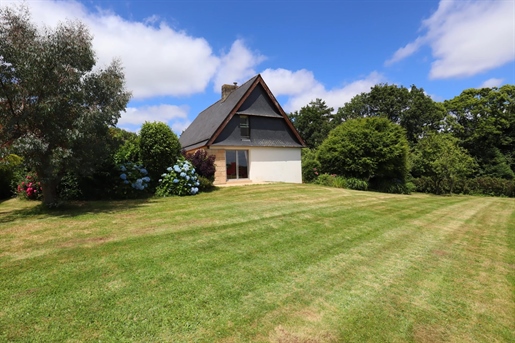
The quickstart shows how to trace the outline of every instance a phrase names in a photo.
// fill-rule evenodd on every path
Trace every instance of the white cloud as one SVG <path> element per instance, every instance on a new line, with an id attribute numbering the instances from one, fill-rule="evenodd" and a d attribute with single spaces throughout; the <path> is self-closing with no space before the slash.
<path id="1" fill-rule="evenodd" d="M 377 72 L 373 72 L 364 78 L 352 82 L 336 88 L 328 89 L 314 78 L 312 72 L 305 70 L 301 70 L 293 72 L 283 69 L 267 69 L 262 74 L 265 81 L 275 95 L 287 95 L 290 99 L 282 106 L 286 112 L 291 112 L 299 110 L 317 98 L 324 100 L 329 107 L 333 107 L 336 110 L 354 97 L 354 96 L 363 92 L 367 92 L 375 85 L 386 81 L 384 76 Z"/>
<path id="2" fill-rule="evenodd" d="M 265 81 L 274 95 L 278 96 L 283 95 L 296 95 L 304 93 L 310 90 L 317 83 L 312 72 L 304 69 L 293 72 L 285 69 L 280 68 L 278 69 L 267 69 L 261 73 Z"/>
<path id="3" fill-rule="evenodd" d="M 93 35 L 93 47 L 97 54 L 99 65 L 104 66 L 110 63 L 113 58 L 120 58 L 125 71 L 127 88 L 133 92 L 133 97 L 142 99 L 157 96 L 173 96 L 188 95 L 204 91 L 206 87 L 217 71 L 221 61 L 219 57 L 213 54 L 211 47 L 205 39 L 193 37 L 183 32 L 172 29 L 164 22 L 154 25 L 158 17 L 152 17 L 144 22 L 128 21 L 111 12 L 99 10 L 95 12 L 90 11 L 83 5 L 75 1 L 33 1 L 25 3 L 30 9 L 33 19 L 39 23 L 43 23 L 49 26 L 54 26 L 65 18 L 72 20 L 77 19 L 86 24 Z M 2 4 L 11 4 L 15 2 L 2 2 Z"/>
<path id="4" fill-rule="evenodd" d="M 231 84 L 234 82 L 243 83 L 256 74 L 255 67 L 267 58 L 257 52 L 253 52 L 248 48 L 246 46 L 243 40 L 237 39 L 232 45 L 228 53 L 222 55 L 219 68 L 215 77 L 214 84 L 214 88 L 215 92 L 219 92 L 223 84 Z"/>
<path id="5" fill-rule="evenodd" d="M 431 47 L 434 60 L 431 67 L 430 78 L 435 79 L 472 76 L 501 66 L 515 59 L 515 18 L 514 13 L 515 5 L 514 1 L 495 1 L 473 0 L 462 1 L 454 0 L 441 0 L 437 11 L 429 18 L 422 23 L 422 28 L 426 30 L 426 34 L 396 51 L 393 56 L 386 64 L 390 64 L 402 60 L 415 52 L 422 46 L 427 44 Z"/>
<path id="6" fill-rule="evenodd" d="M 387 60 L 384 65 L 390 65 L 403 59 L 408 57 L 414 53 L 422 46 L 423 46 L 426 40 L 425 37 L 418 37 L 416 40 L 397 50 L 394 54 L 391 59 Z"/>
<path id="7" fill-rule="evenodd" d="M 503 83 L 504 80 L 499 78 L 490 78 L 482 83 L 479 88 L 485 88 L 500 87 Z"/>
<path id="8" fill-rule="evenodd" d="M 137 107 L 128 107 L 121 117 L 118 122 L 118 127 L 132 131 L 137 131 L 145 121 L 152 122 L 163 122 L 169 125 L 173 131 L 179 134 L 191 123 L 188 119 L 189 106 L 182 106 L 168 105 L 164 104 L 164 105 Z"/>

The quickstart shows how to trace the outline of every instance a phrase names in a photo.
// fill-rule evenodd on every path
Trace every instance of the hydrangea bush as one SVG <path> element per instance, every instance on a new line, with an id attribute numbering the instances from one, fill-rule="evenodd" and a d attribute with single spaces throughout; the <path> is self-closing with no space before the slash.
<path id="1" fill-rule="evenodd" d="M 37 179 L 35 175 L 27 175 L 23 181 L 17 186 L 17 193 L 19 197 L 30 200 L 41 200 L 42 196 L 42 191 L 40 182 Z"/>
<path id="2" fill-rule="evenodd" d="M 175 195 L 181 196 L 188 195 L 194 195 L 198 193 L 200 184 L 198 178 L 198 176 L 191 162 L 180 158 L 175 165 L 167 168 L 167 172 L 162 174 L 156 191 L 156 195 L 165 197 Z"/>
<path id="3" fill-rule="evenodd" d="M 143 191 L 148 188 L 150 180 L 147 170 L 143 167 L 133 163 L 128 162 L 119 166 L 120 174 L 120 178 L 124 187 L 125 192 L 123 194 L 128 195 L 129 191 L 132 190 L 139 192 Z"/>

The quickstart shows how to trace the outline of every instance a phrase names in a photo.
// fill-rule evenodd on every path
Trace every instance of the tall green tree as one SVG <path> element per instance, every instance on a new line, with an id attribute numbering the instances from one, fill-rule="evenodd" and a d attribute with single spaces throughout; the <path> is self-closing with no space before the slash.
<path id="1" fill-rule="evenodd" d="M 409 89 L 402 86 L 383 84 L 379 84 L 371 88 L 370 92 L 357 95 L 337 111 L 335 118 L 335 122 L 342 122 L 346 120 L 365 117 L 382 117 L 402 126 L 406 131 L 408 141 L 413 145 L 426 133 L 437 131 L 441 126 L 445 114 L 443 106 L 435 102 L 426 94 L 422 88 L 418 88 L 414 85 Z"/>
<path id="2" fill-rule="evenodd" d="M 459 140 L 451 135 L 446 133 L 432 133 L 421 139 L 417 145 L 412 155 L 412 174 L 416 177 L 424 176 L 428 177 L 432 180 L 434 193 L 439 194 L 447 191 L 452 194 L 455 186 L 458 181 L 463 180 L 473 173 L 476 164 L 474 160 L 465 149 L 459 146 Z"/>
<path id="3" fill-rule="evenodd" d="M 58 201 L 57 186 L 65 172 L 76 171 L 80 173 L 90 173 L 97 162 L 106 151 L 105 146 L 109 136 L 109 127 L 115 126 L 130 97 L 124 86 L 124 75 L 119 62 L 115 61 L 105 68 L 93 71 L 95 56 L 92 46 L 92 38 L 85 26 L 79 22 L 63 22 L 54 29 L 47 28 L 40 30 L 31 22 L 30 14 L 26 8 L 1 7 L 0 12 L 0 145 L 11 145 L 18 154 L 23 157 L 26 165 L 35 170 L 42 183 L 44 204 L 54 204 Z"/>
<path id="4" fill-rule="evenodd" d="M 381 182 L 396 179 L 404 182 L 408 172 L 408 160 L 409 146 L 402 128 L 385 118 L 361 118 L 348 120 L 332 130 L 327 138 L 318 149 L 318 160 L 321 165 L 322 172 L 332 174 L 363 179 L 369 181 Z"/>
<path id="5" fill-rule="evenodd" d="M 290 114 L 289 118 L 309 148 L 315 148 L 319 146 L 329 133 L 334 126 L 332 121 L 334 108 L 328 107 L 322 99 L 317 98 L 315 101 L 311 101 L 307 106 L 302 107 L 300 111 L 296 111 Z"/>
<path id="6" fill-rule="evenodd" d="M 155 188 L 160 177 L 166 171 L 167 167 L 173 166 L 181 155 L 181 146 L 177 136 L 166 123 L 158 122 L 145 122 L 141 128 L 139 138 L 139 147 L 141 163 L 147 168 L 150 177 L 152 186 Z"/>
<path id="7" fill-rule="evenodd" d="M 511 179 L 515 178 L 515 85 L 506 85 L 498 88 L 467 89 L 458 96 L 450 100 L 445 101 L 444 105 L 448 113 L 447 122 L 450 130 L 461 142 L 464 148 L 479 162 L 479 174 L 489 176 Z"/>

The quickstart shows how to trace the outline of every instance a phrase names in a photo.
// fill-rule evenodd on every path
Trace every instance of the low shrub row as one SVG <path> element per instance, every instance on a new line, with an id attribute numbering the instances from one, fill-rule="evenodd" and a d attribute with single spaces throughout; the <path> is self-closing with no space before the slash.
<path id="1" fill-rule="evenodd" d="M 107 200 L 145 198 L 155 195 L 157 196 L 192 195 L 213 190 L 214 172 L 214 156 L 210 156 L 204 151 L 199 150 L 198 152 L 179 157 L 176 163 L 165 170 L 160 179 L 156 181 L 158 187 L 152 188 L 152 180 L 145 166 L 130 162 L 126 162 L 118 165 L 109 165 L 101 167 L 92 175 L 82 176 L 68 173 L 63 176 L 58 187 L 59 199 L 64 201 L 75 200 Z M 23 174 L 22 179 L 15 184 L 14 194 L 21 198 L 29 200 L 42 200 L 42 191 L 40 181 L 35 173 Z"/>
<path id="2" fill-rule="evenodd" d="M 453 186 L 453 193 L 460 194 L 480 195 L 491 196 L 496 196 L 515 197 L 515 180 L 509 180 L 498 178 L 485 176 L 457 181 Z M 446 194 L 450 193 L 451 185 L 449 181 L 445 180 L 437 180 L 427 177 L 421 177 L 413 180 L 417 192 L 419 192 L 438 194 Z"/>
<path id="3" fill-rule="evenodd" d="M 346 178 L 333 174 L 321 174 L 314 178 L 313 183 L 320 185 L 331 187 L 351 189 L 354 190 L 364 190 L 362 191 L 371 190 L 388 193 L 405 194 L 409 194 L 415 190 L 415 186 L 412 182 L 404 183 L 400 180 L 396 179 L 387 181 L 383 180 L 379 182 L 372 179 L 370 182 L 356 178 Z"/>

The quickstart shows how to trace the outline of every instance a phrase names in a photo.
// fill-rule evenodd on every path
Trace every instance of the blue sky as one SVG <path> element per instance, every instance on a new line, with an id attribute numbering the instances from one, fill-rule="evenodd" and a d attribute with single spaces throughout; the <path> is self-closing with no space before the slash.
<path id="1" fill-rule="evenodd" d="M 34 22 L 52 27 L 65 19 L 79 19 L 87 25 L 94 37 L 93 43 L 100 66 L 107 65 L 114 58 L 119 58 L 125 69 L 127 86 L 133 93 L 133 97 L 117 126 L 136 132 L 144 121 L 164 121 L 179 135 L 198 113 L 219 99 L 222 83 L 244 82 L 260 72 L 286 112 L 298 110 L 316 98 L 321 98 L 336 110 L 357 94 L 368 91 L 374 84 L 383 83 L 421 87 L 437 101 L 453 98 L 468 88 L 492 87 L 515 83 L 515 0 L 398 0 L 328 1 L 248 0 L 216 1 L 212 0 L 154 1 L 100 1 L 92 0 L 74 1 L 33 0 L 24 2 L 30 8 Z M 21 1 L 0 0 L 0 6 L 9 6 Z"/>

